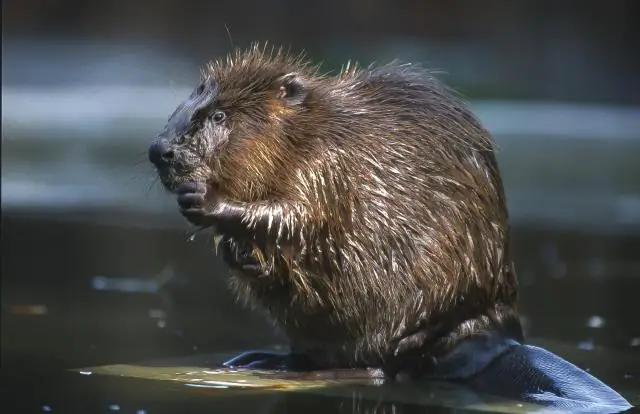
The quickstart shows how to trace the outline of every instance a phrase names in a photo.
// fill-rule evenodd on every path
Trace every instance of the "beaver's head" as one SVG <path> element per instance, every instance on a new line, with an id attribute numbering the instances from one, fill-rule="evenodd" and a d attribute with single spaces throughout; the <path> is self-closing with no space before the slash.
<path id="1" fill-rule="evenodd" d="M 315 68 L 308 66 L 301 55 L 292 57 L 281 51 L 267 53 L 256 46 L 249 50 L 209 64 L 203 69 L 201 81 L 188 98 L 180 104 L 169 118 L 164 130 L 149 147 L 149 158 L 154 165 L 165 188 L 172 192 L 182 183 L 189 180 L 205 182 L 221 194 L 242 201 L 263 200 L 284 190 L 280 179 L 286 173 L 295 157 L 304 157 L 305 145 L 299 133 L 288 133 L 288 126 L 296 124 L 295 116 L 304 115 L 308 108 L 305 103 L 312 93 Z"/>

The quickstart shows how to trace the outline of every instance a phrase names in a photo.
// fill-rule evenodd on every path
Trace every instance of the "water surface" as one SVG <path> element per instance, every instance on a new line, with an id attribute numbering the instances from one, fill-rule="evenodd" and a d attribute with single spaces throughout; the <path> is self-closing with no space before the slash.
<path id="1" fill-rule="evenodd" d="M 135 218 L 127 217 L 121 226 L 98 225 L 100 215 L 119 214 L 112 211 L 76 213 L 83 220 L 70 220 L 69 211 L 56 217 L 12 210 L 3 211 L 2 404 L 10 412 L 113 412 L 148 413 L 229 412 L 252 413 L 383 413 L 454 412 L 454 407 L 522 413 L 527 407 L 493 399 L 471 400 L 463 391 L 436 384 L 413 387 L 378 386 L 374 384 L 335 382 L 283 391 L 280 387 L 229 388 L 193 386 L 205 372 L 236 351 L 285 343 L 261 317 L 236 305 L 226 288 L 226 269 L 212 252 L 206 235 L 187 243 L 187 234 L 181 229 L 131 226 Z M 640 326 L 638 322 L 637 294 L 640 290 L 640 235 L 541 230 L 518 225 L 514 230 L 516 261 L 522 287 L 522 306 L 530 341 L 551 349 L 601 378 L 636 404 L 640 403 Z M 168 371 L 148 371 L 149 360 Z M 192 372 L 188 381 L 175 381 L 175 375 Z M 112 366 L 109 376 L 94 367 Z"/>

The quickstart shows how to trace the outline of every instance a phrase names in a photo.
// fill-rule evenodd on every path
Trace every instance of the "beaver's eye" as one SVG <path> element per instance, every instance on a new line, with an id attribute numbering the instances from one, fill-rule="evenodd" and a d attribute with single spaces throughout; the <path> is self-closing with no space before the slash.
<path id="1" fill-rule="evenodd" d="M 222 111 L 218 110 L 213 114 L 213 118 L 212 118 L 215 123 L 219 123 L 223 122 L 226 118 L 226 114 Z"/>

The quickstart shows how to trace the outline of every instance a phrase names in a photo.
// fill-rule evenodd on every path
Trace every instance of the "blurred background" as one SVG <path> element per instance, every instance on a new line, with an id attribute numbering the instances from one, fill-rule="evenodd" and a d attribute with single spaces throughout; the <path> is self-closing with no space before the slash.
<path id="1" fill-rule="evenodd" d="M 162 191 L 146 158 L 147 147 L 175 107 L 195 87 L 202 63 L 257 40 L 304 50 L 328 69 L 338 69 L 348 58 L 367 64 L 400 58 L 438 70 L 438 76 L 463 94 L 496 140 L 512 220 L 516 264 L 521 284 L 522 312 L 529 337 L 593 372 L 627 396 L 640 402 L 640 136 L 640 61 L 637 44 L 640 2 L 617 0 L 485 0 L 331 0 L 308 2 L 290 0 L 236 1 L 118 0 L 11 0 L 2 2 L 2 389 L 29 407 L 49 408 L 62 395 L 86 404 L 130 398 L 125 386 L 101 383 L 69 397 L 69 386 L 85 386 L 59 373 L 68 368 L 243 349 L 284 343 L 262 316 L 236 306 L 226 287 L 226 269 L 214 254 L 207 234 L 190 239 L 190 228 L 179 216 L 174 199 Z"/>

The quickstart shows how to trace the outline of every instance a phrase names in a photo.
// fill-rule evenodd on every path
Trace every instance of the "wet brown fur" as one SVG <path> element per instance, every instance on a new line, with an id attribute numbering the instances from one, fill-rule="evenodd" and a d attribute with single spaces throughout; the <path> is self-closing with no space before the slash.
<path id="1" fill-rule="evenodd" d="M 249 231 L 267 217 L 273 218 L 269 232 L 253 241 L 264 268 L 260 277 L 237 273 L 232 278 L 232 288 L 241 300 L 265 310 L 290 339 L 294 350 L 309 354 L 318 364 L 328 367 L 381 366 L 408 352 L 440 354 L 459 339 L 492 328 L 503 329 L 518 340 L 521 334 L 516 312 L 517 283 L 510 257 L 509 223 L 503 188 L 490 135 L 461 101 L 428 72 L 413 65 L 392 64 L 364 69 L 350 64 L 334 77 L 322 73 L 302 56 L 255 46 L 209 64 L 202 70 L 203 81 L 212 77 L 220 84 L 216 106 L 228 114 L 228 137 L 205 163 L 192 171 L 191 177 L 205 177 L 222 198 L 248 203 L 245 218 Z M 281 98 L 280 78 L 293 72 L 305 81 L 305 101 L 292 104 Z M 205 138 L 210 131 L 203 127 L 197 134 Z"/>

